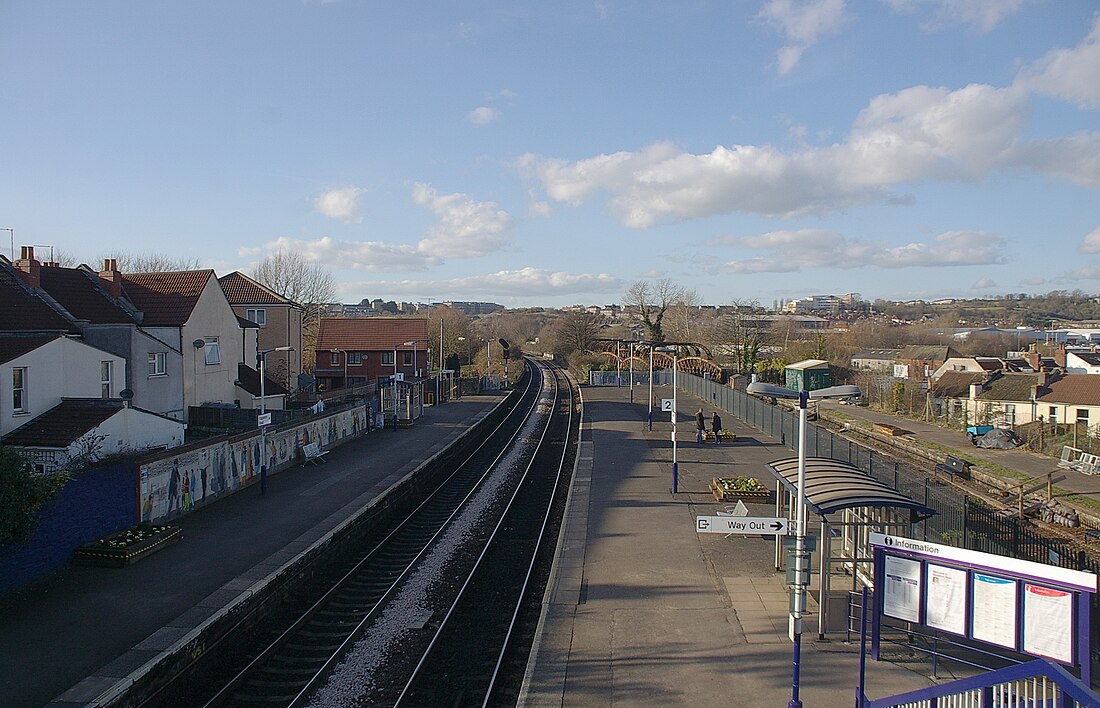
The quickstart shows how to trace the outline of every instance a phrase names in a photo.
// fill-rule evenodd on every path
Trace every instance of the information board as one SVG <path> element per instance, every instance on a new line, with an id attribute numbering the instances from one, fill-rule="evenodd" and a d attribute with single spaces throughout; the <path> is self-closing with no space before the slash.
<path id="1" fill-rule="evenodd" d="M 920 562 L 888 555 L 885 560 L 885 569 L 883 610 L 884 614 L 900 619 L 915 622 L 920 622 Z"/>
<path id="2" fill-rule="evenodd" d="M 972 577 L 973 609 L 972 638 L 1012 649 L 1016 648 L 1016 609 L 1017 581 L 974 572 Z"/>
<path id="3" fill-rule="evenodd" d="M 966 635 L 966 578 L 967 574 L 965 570 L 928 563 L 927 567 L 926 614 L 926 624 L 935 628 L 961 635 Z"/>
<path id="4" fill-rule="evenodd" d="M 1072 593 L 1027 583 L 1024 590 L 1024 628 L 1023 645 L 1024 651 L 1068 663 L 1072 663 L 1073 651 L 1073 602 Z"/>

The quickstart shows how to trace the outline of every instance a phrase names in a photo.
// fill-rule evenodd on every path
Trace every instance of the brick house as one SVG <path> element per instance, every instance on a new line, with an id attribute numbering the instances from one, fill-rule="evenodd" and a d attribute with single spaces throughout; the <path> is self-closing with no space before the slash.
<path id="1" fill-rule="evenodd" d="M 235 314 L 239 317 L 255 323 L 258 329 L 258 347 L 262 350 L 273 350 L 280 347 L 291 347 L 294 351 L 272 351 L 266 356 L 265 371 L 267 378 L 276 380 L 289 389 L 296 389 L 298 376 L 302 373 L 302 324 L 304 308 L 238 271 L 218 278 L 221 287 Z"/>
<path id="2" fill-rule="evenodd" d="M 358 386 L 388 380 L 395 374 L 401 374 L 407 379 L 425 378 L 430 370 L 427 318 L 379 317 L 363 318 L 322 318 L 319 323 L 315 353 L 314 373 L 319 387 L 329 390 Z"/>

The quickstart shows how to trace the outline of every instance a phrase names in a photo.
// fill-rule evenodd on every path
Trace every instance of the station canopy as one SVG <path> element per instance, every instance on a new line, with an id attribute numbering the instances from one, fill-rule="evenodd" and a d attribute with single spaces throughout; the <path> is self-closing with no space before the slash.
<path id="1" fill-rule="evenodd" d="M 899 492 L 865 473 L 850 463 L 823 457 L 808 457 L 806 461 L 805 486 L 805 499 L 808 508 L 822 516 L 846 509 L 874 507 L 909 509 L 914 517 L 913 522 L 936 515 L 935 510 Z M 797 494 L 798 468 L 798 458 L 790 458 L 769 463 L 768 468 L 791 494 Z"/>

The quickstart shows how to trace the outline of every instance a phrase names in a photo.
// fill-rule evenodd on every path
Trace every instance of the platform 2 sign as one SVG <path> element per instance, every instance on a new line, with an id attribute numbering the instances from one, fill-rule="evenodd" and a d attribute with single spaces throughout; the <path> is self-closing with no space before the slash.
<path id="1" fill-rule="evenodd" d="M 696 516 L 696 532 L 702 533 L 740 534 L 753 535 L 787 535 L 789 531 L 789 520 L 782 517 L 747 517 L 725 516 Z"/>

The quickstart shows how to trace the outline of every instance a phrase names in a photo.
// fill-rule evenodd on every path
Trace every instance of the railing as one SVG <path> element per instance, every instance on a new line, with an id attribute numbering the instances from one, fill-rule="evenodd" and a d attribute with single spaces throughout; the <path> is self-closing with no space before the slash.
<path id="1" fill-rule="evenodd" d="M 1046 659 L 1037 659 L 1029 662 L 931 687 L 889 697 L 871 700 L 862 694 L 856 708 L 978 708 L 1010 707 L 1017 708 L 1048 706 L 1052 708 L 1100 707 L 1100 697 L 1062 667 Z"/>

